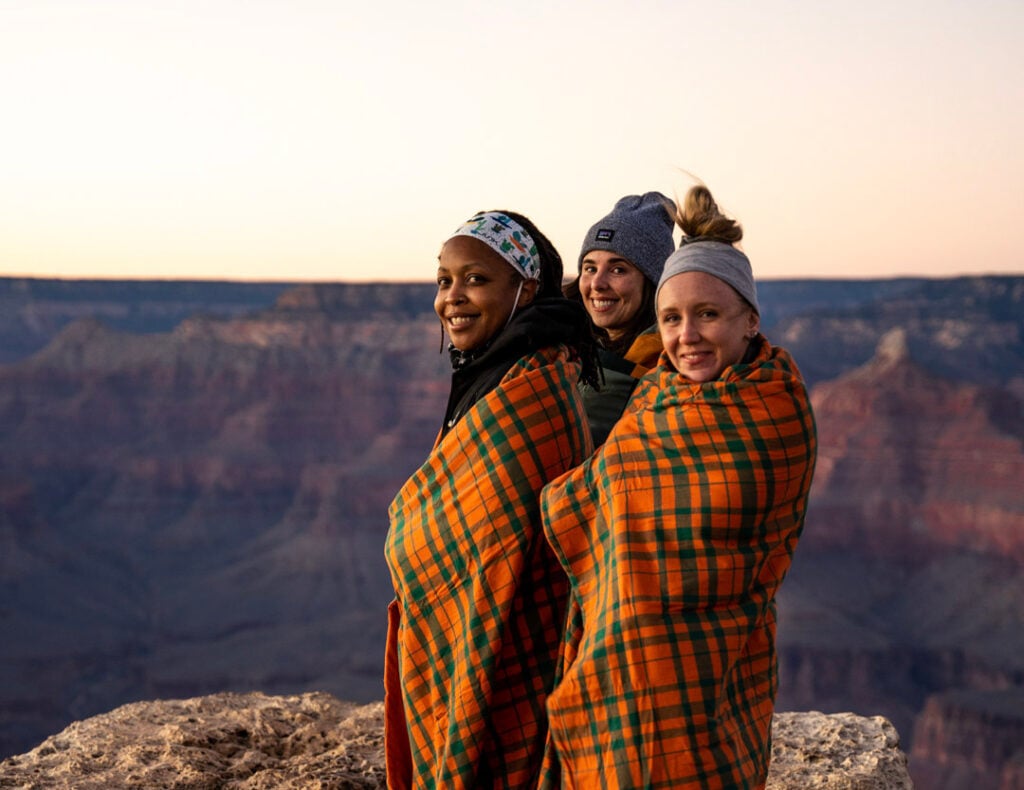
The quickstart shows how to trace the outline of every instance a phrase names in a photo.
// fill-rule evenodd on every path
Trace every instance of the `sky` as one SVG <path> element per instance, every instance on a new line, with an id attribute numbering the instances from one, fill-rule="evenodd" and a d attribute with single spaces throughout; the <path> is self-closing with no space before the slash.
<path id="1" fill-rule="evenodd" d="M 866 0 L 856 3 L 653 0 L 518 0 L 514 3 L 316 0 L 0 0 L 0 276 L 315 281 L 432 280 L 440 245 L 460 223 L 479 209 L 511 209 L 529 216 L 556 245 L 572 274 L 585 233 L 621 196 L 655 190 L 680 198 L 698 177 L 745 230 L 744 245 L 758 279 L 925 277 L 1024 272 L 1024 7 L 1020 0 Z"/>

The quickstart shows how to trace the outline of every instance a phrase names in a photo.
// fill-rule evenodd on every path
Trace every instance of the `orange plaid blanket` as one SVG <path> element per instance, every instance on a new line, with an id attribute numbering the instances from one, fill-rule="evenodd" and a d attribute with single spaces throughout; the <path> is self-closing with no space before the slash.
<path id="1" fill-rule="evenodd" d="M 695 385 L 677 374 L 663 356 L 657 367 L 640 382 L 636 395 L 604 445 L 586 463 L 546 487 L 541 497 L 545 531 L 572 583 L 569 628 L 556 687 L 548 701 L 550 734 L 542 786 L 576 788 L 754 788 L 764 786 L 770 754 L 770 727 L 777 684 L 774 596 L 788 569 L 802 527 L 816 454 L 816 431 L 806 389 L 790 354 L 765 342 L 754 362 L 729 367 L 718 381 Z"/>
<path id="2" fill-rule="evenodd" d="M 568 583 L 542 533 L 538 498 L 543 485 L 582 462 L 592 448 L 577 386 L 580 367 L 561 349 L 545 349 L 526 356 L 438 442 L 429 458 L 401 489 L 391 505 L 386 554 L 397 596 L 390 609 L 385 675 L 385 746 L 389 788 L 504 788 L 536 786 L 546 736 L 545 699 L 551 687 L 563 632 Z"/>

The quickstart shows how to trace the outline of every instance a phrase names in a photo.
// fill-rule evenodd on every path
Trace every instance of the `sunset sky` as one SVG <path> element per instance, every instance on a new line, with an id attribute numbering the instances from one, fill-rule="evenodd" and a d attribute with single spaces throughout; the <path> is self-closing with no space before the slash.
<path id="1" fill-rule="evenodd" d="M 343 0 L 0 0 L 0 276 L 281 280 L 431 280 L 439 245 L 459 223 L 480 208 L 508 208 L 528 214 L 553 241 L 574 273 L 581 238 L 621 195 L 655 189 L 681 195 L 698 175 L 746 230 L 744 245 L 759 278 L 1024 273 L 1024 4 L 1018 0 L 841 3 L 533 0 L 504 3 L 406 0 L 357 4 Z"/>

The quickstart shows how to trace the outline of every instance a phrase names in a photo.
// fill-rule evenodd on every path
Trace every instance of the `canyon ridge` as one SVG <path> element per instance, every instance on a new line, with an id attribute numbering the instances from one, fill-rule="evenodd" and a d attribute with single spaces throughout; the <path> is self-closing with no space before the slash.
<path id="1" fill-rule="evenodd" d="M 392 592 L 382 556 L 387 504 L 435 439 L 450 374 L 427 284 L 103 283 L 0 279 L 0 674 L 0 756 L 25 751 L 64 727 L 129 702 L 232 692 L 291 694 L 322 691 L 359 704 L 380 699 L 385 609 Z M 779 600 L 780 709 L 885 715 L 903 736 L 914 780 L 932 788 L 1002 787 L 1020 761 L 1024 691 L 1024 277 L 759 282 L 765 335 L 793 352 L 811 387 L 821 451 L 805 532 Z"/>

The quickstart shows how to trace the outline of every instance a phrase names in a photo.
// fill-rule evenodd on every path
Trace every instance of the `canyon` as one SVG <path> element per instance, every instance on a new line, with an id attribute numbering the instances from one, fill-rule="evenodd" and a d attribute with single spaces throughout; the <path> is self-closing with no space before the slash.
<path id="1" fill-rule="evenodd" d="M 88 283 L 0 279 L 0 756 L 24 751 L 69 725 L 131 702 L 230 692 L 280 694 L 323 692 L 360 704 L 380 700 L 385 608 L 392 594 L 381 551 L 391 496 L 427 453 L 438 428 L 450 374 L 427 283 L 330 284 Z M 1024 277 L 982 277 L 945 280 L 788 281 L 759 283 L 766 336 L 793 352 L 811 387 L 821 447 L 807 525 L 779 602 L 780 710 L 885 715 L 902 735 L 914 778 L 928 787 L 1020 787 L 1022 703 L 1024 684 Z"/>

